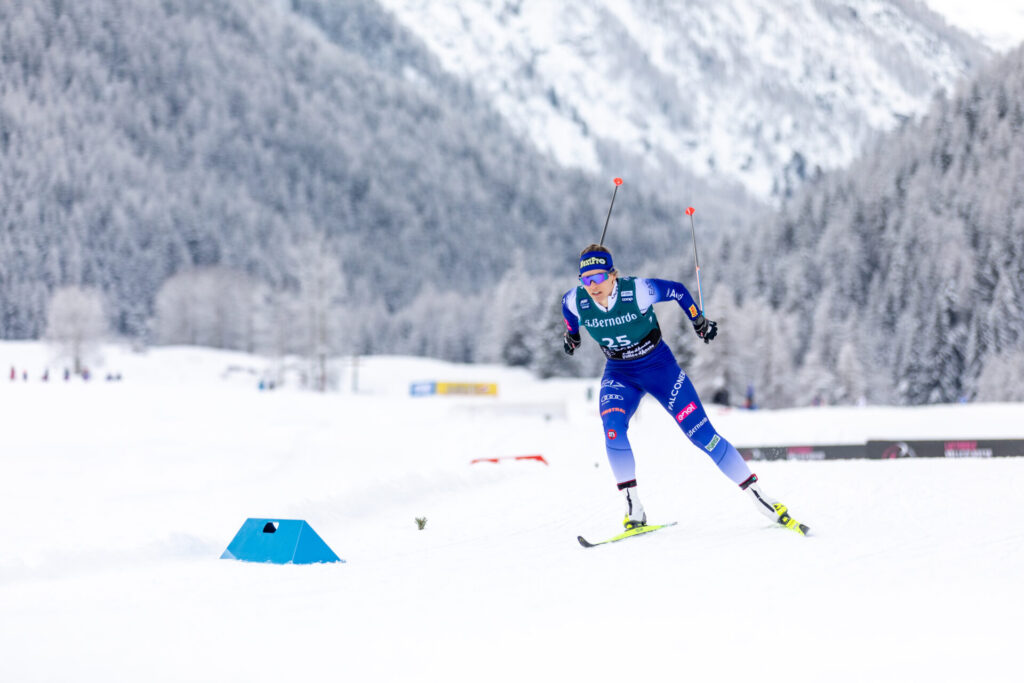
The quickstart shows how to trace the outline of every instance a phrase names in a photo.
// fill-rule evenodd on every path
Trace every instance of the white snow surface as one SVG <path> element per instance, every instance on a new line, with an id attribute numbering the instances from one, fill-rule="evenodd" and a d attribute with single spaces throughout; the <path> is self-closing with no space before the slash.
<path id="1" fill-rule="evenodd" d="M 597 407 L 585 396 L 596 380 L 538 381 L 521 371 L 491 366 L 459 366 L 420 359 L 373 357 L 360 362 L 357 394 L 346 374 L 340 393 L 316 394 L 290 388 L 260 393 L 255 377 L 268 363 L 258 357 L 190 348 L 164 348 L 138 353 L 110 345 L 95 373 L 122 372 L 122 382 L 38 381 L 44 366 L 60 367 L 41 343 L 0 342 L 0 521 L 0 681 L 269 681 L 273 680 L 436 681 L 1017 681 L 1019 616 L 1024 610 L 1024 458 L 755 463 L 763 487 L 814 529 L 810 538 L 772 527 L 654 403 L 643 405 L 630 431 L 643 500 L 652 522 L 678 521 L 678 526 L 617 544 L 584 550 L 575 537 L 604 538 L 620 529 L 622 506 L 605 458 Z M 710 410 L 715 426 L 737 445 L 796 442 L 841 443 L 873 436 L 953 438 L 1024 437 L 1024 404 L 774 411 Z M 306 520 L 346 563 L 297 566 L 218 559 L 247 516 Z M 498 381 L 498 398 L 409 397 L 407 385 L 415 380 Z M 541 454 L 549 464 L 524 461 L 470 464 L 473 458 Z M 29 371 L 29 381 L 8 381 L 9 366 Z"/>

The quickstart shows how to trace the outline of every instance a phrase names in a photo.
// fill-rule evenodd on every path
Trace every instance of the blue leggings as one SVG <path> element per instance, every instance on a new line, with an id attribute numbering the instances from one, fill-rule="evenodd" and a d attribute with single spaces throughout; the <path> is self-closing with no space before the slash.
<path id="1" fill-rule="evenodd" d="M 607 360 L 600 393 L 600 410 L 605 433 L 606 450 L 613 473 L 621 487 L 635 482 L 635 459 L 627 437 L 628 424 L 645 392 L 649 393 L 670 413 L 693 444 L 707 453 L 723 473 L 738 485 L 751 476 L 751 471 L 734 446 L 718 434 L 710 422 L 692 383 L 678 364 L 667 346 L 662 342 L 652 353 L 640 359 L 625 361 Z"/>

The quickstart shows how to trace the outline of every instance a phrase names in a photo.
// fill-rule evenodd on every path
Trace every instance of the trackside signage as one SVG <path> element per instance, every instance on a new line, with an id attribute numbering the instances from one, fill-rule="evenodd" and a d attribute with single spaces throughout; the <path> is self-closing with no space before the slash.
<path id="1" fill-rule="evenodd" d="M 1024 439 L 1012 440 L 953 439 L 945 440 L 869 441 L 867 445 L 867 457 L 873 459 L 893 459 L 923 457 L 963 458 L 983 458 L 1024 456 Z"/>
<path id="2" fill-rule="evenodd" d="M 745 447 L 738 449 L 745 460 L 763 461 L 768 460 L 817 460 L 866 459 L 883 460 L 913 458 L 972 458 L 1017 457 L 1024 456 L 1024 439 L 998 440 L 964 439 L 944 440 L 872 440 L 862 444 L 826 445 L 808 445 Z"/>
<path id="3" fill-rule="evenodd" d="M 410 383 L 410 396 L 450 395 L 465 396 L 498 396 L 498 383 L 445 382 L 432 381 L 423 381 Z"/>

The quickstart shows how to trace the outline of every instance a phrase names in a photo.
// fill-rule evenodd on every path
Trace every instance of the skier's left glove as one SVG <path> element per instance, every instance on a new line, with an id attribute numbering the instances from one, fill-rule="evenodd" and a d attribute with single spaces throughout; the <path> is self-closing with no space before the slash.
<path id="1" fill-rule="evenodd" d="M 698 317 L 692 321 L 693 326 L 697 335 L 704 340 L 706 344 L 715 338 L 717 334 L 717 322 L 706 319 L 703 315 L 698 315 Z"/>
<path id="2" fill-rule="evenodd" d="M 581 344 L 581 335 L 578 333 L 574 334 L 568 331 L 565 331 L 563 339 L 563 346 L 565 353 L 571 356 L 574 352 Z"/>

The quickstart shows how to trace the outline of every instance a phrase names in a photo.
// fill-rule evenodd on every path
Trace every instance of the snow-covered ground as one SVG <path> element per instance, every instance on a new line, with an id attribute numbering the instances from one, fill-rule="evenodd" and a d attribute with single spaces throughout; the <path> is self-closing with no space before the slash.
<path id="1" fill-rule="evenodd" d="M 674 528 L 618 544 L 583 550 L 575 535 L 600 538 L 618 530 L 621 502 L 605 460 L 597 412 L 586 396 L 592 381 L 535 381 L 524 373 L 497 367 L 462 367 L 418 359 L 372 358 L 360 362 L 357 396 L 346 374 L 339 393 L 320 395 L 289 389 L 260 393 L 255 380 L 265 362 L 244 355 L 183 348 L 159 349 L 139 354 L 109 346 L 97 375 L 121 371 L 123 382 L 37 381 L 51 354 L 44 345 L 0 342 L 0 681 L 248 681 L 309 679 L 371 681 L 1019 681 L 1016 647 L 1024 603 L 1024 459 L 774 462 L 755 464 L 766 491 L 784 501 L 815 533 L 807 538 L 770 526 L 655 405 L 644 405 L 631 431 L 644 503 L 653 521 L 679 520 Z M 964 406 L 918 409 L 827 409 L 765 412 L 714 411 L 715 426 L 738 445 L 763 445 L 765 441 L 838 443 L 873 436 L 932 438 L 1024 437 L 1024 405 Z M 296 567 L 218 559 L 247 516 L 305 519 L 346 562 Z M 411 398 L 407 386 L 415 380 L 496 381 L 498 398 Z M 473 458 L 542 453 L 549 465 L 532 460 L 469 464 Z M 30 381 L 7 381 L 9 366 L 28 369 Z"/>

